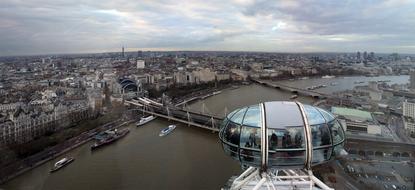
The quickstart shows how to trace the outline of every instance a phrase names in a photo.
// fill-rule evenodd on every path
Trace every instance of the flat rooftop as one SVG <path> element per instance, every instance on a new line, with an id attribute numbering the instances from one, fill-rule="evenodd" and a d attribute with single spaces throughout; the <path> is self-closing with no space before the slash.
<path id="1" fill-rule="evenodd" d="M 336 115 L 343 116 L 348 119 L 354 120 L 365 121 L 369 121 L 369 122 L 373 121 L 373 118 L 371 113 L 369 112 L 356 109 L 340 107 L 332 107 L 331 110 L 332 113 Z"/>

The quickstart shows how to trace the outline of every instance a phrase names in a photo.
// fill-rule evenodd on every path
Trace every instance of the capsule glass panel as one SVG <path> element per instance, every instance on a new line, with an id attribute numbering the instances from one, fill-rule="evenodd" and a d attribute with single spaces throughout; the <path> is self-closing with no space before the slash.
<path id="1" fill-rule="evenodd" d="M 226 143 L 223 143 L 223 147 L 225 152 L 233 158 L 237 160 L 239 159 L 238 147 L 239 143 L 240 126 L 232 122 L 228 122 L 226 127 L 224 128 L 223 137 Z"/>
<path id="2" fill-rule="evenodd" d="M 305 150 L 304 129 L 301 125 L 301 127 L 288 127 L 284 129 L 268 129 L 268 138 L 269 154 L 268 158 L 269 160 L 268 165 L 272 167 L 275 166 L 286 166 L 299 165 L 303 165 L 305 161 Z"/>
<path id="3" fill-rule="evenodd" d="M 260 150 L 261 144 L 261 135 L 260 130 L 259 128 L 255 128 L 244 126 L 243 126 L 241 131 L 240 150 L 241 157 L 240 158 L 242 163 L 246 164 L 251 165 L 259 166 L 261 161 L 261 154 Z"/>
<path id="4" fill-rule="evenodd" d="M 230 120 L 235 123 L 241 124 L 242 122 L 247 109 L 248 108 L 243 108 L 241 109 L 233 115 L 231 116 Z"/>
<path id="5" fill-rule="evenodd" d="M 260 127 L 262 122 L 261 119 L 261 111 L 259 106 L 257 105 L 255 106 L 250 106 L 246 112 L 246 113 L 243 120 L 243 125 L 247 126 L 256 127 Z"/>
<path id="6" fill-rule="evenodd" d="M 257 167 L 261 166 L 261 138 L 262 130 L 267 130 L 268 137 L 265 140 L 268 145 L 268 167 L 277 168 L 305 168 L 307 141 L 311 143 L 313 150 L 311 161 L 314 165 L 330 160 L 337 152 L 343 148 L 343 144 L 345 137 L 343 127 L 332 114 L 323 109 L 303 104 L 305 117 L 310 126 L 310 132 L 311 136 L 307 139 L 305 133 L 306 128 L 304 124 L 301 106 L 294 102 L 275 101 L 277 102 L 267 102 L 237 109 L 229 114 L 222 124 L 220 135 L 224 150 L 228 155 L 246 165 Z M 261 120 L 264 113 L 265 120 Z"/>

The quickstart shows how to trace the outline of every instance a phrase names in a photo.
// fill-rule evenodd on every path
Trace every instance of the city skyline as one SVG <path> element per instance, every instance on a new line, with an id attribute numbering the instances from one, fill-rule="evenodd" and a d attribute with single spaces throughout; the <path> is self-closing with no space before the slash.
<path id="1" fill-rule="evenodd" d="M 90 53 L 119 52 L 123 45 L 126 52 L 139 50 L 168 51 L 241 51 L 274 52 L 352 52 L 361 51 L 385 53 L 415 53 L 415 37 L 411 34 L 415 33 L 415 3 L 411 1 L 353 1 L 334 3 L 319 1 L 307 1 L 303 2 L 283 1 L 278 2 L 239 0 L 226 2 L 214 1 L 142 1 L 138 2 L 122 1 L 84 2 L 62 0 L 52 2 L 40 0 L 28 2 L 6 1 L 0 8 L 0 56 L 44 54 Z"/>

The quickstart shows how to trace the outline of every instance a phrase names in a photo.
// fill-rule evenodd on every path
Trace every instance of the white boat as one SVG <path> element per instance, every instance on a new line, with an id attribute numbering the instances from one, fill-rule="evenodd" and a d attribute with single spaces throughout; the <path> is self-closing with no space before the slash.
<path id="1" fill-rule="evenodd" d="M 216 95 L 222 93 L 222 91 L 216 91 L 211 94 Z"/>
<path id="2" fill-rule="evenodd" d="M 50 170 L 50 172 L 54 172 L 58 170 L 67 165 L 73 161 L 74 161 L 74 158 L 70 157 L 68 158 L 66 157 L 62 159 L 55 163 L 54 167 Z"/>
<path id="3" fill-rule="evenodd" d="M 321 77 L 324 79 L 328 79 L 335 78 L 335 76 L 330 75 L 326 75 Z"/>
<path id="4" fill-rule="evenodd" d="M 293 95 L 289 98 L 291 99 L 295 99 L 299 96 L 297 95 Z"/>
<path id="5" fill-rule="evenodd" d="M 164 136 L 168 134 L 176 128 L 176 125 L 169 125 L 168 127 L 162 130 L 161 131 L 159 134 L 160 138 L 162 136 Z"/>
<path id="6" fill-rule="evenodd" d="M 145 117 L 143 116 L 140 120 L 140 121 L 136 123 L 136 126 L 140 126 L 145 124 L 157 118 L 158 117 L 156 117 L 152 115 Z"/>

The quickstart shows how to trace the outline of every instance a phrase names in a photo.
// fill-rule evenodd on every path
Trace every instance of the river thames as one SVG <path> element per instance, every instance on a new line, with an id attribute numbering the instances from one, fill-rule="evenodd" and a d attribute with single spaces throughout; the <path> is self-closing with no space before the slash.
<path id="1" fill-rule="evenodd" d="M 173 123 L 163 119 L 158 119 L 140 127 L 128 126 L 131 132 L 124 138 L 115 143 L 93 152 L 90 151 L 91 142 L 64 154 L 75 158 L 74 162 L 56 173 L 50 174 L 49 170 L 58 159 L 50 161 L 0 186 L 0 189 L 11 190 L 36 190 L 97 189 L 183 189 L 220 189 L 231 176 L 241 174 L 240 164 L 224 154 L 219 141 L 218 134 L 204 130 L 175 123 L 179 127 L 166 137 L 158 137 L 160 130 Z M 201 101 L 194 102 L 189 108 L 198 111 L 203 111 L 223 115 L 238 107 L 249 105 L 265 101 L 282 100 L 289 100 L 291 93 L 253 84 L 234 89 L 223 90 L 221 94 L 216 95 Z M 380 77 L 343 77 L 331 79 L 315 79 L 288 81 L 281 81 L 283 83 L 301 88 L 309 86 L 337 82 L 337 86 L 329 86 L 320 90 L 320 92 L 328 93 L 353 88 L 355 81 L 389 80 L 393 83 L 404 84 L 408 82 L 409 76 L 384 76 Z M 307 97 L 300 97 L 296 100 L 306 103 L 312 103 L 314 99 Z"/>

